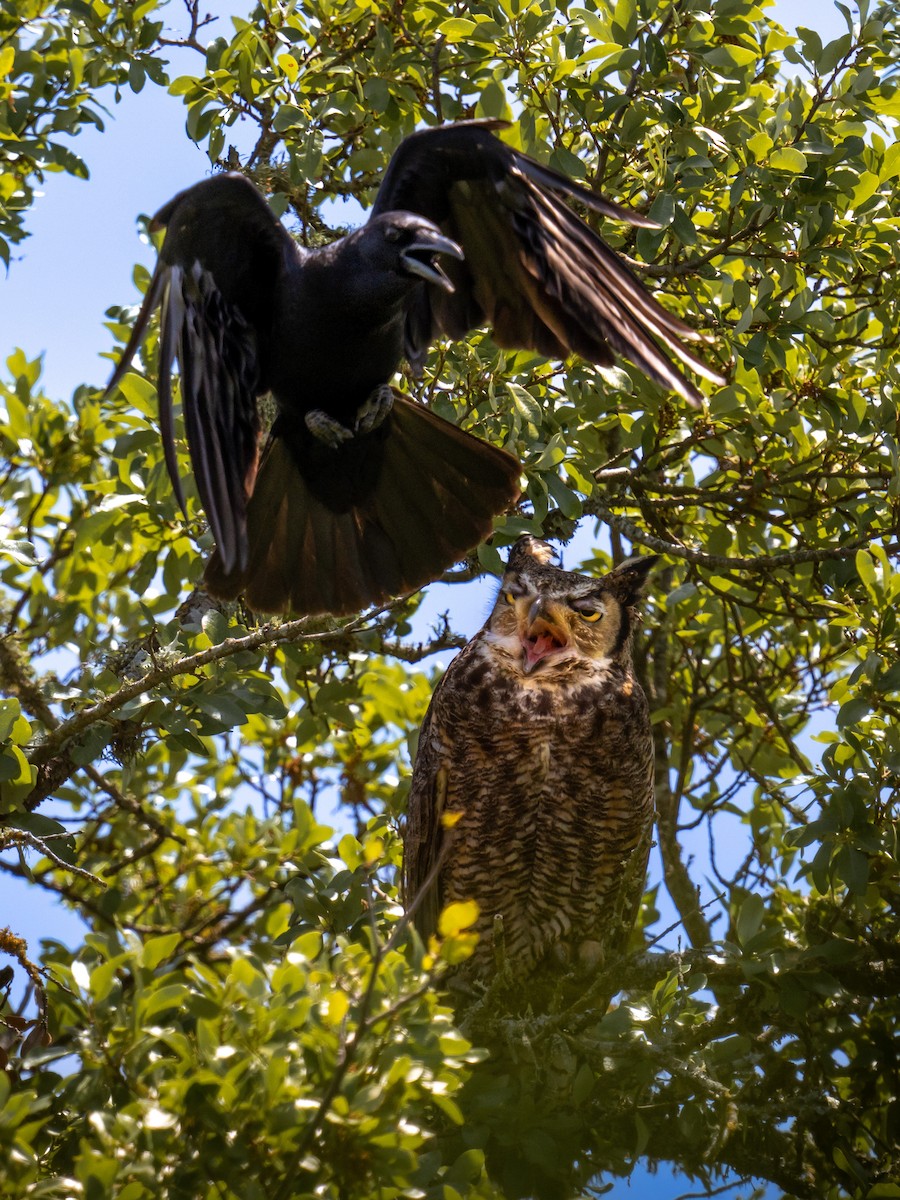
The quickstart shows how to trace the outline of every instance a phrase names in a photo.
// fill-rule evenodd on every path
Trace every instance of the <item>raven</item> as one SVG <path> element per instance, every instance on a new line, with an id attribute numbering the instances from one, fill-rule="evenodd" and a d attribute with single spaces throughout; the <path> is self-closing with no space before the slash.
<path id="1" fill-rule="evenodd" d="M 713 383 L 723 379 L 681 343 L 703 337 L 661 307 L 621 260 L 559 197 L 572 197 L 599 214 L 647 228 L 654 222 L 612 203 L 505 144 L 492 133 L 506 122 L 483 119 L 424 129 L 405 137 L 390 161 L 367 223 L 329 246 L 310 250 L 295 243 L 254 186 L 240 174 L 217 174 L 179 193 L 154 216 L 150 228 L 168 230 L 146 296 L 108 392 L 120 383 L 156 309 L 161 306 L 159 361 L 160 422 L 167 468 L 179 503 L 185 508 L 176 460 L 170 375 L 177 357 L 186 436 L 197 489 L 217 545 L 204 574 L 210 593 L 228 599 L 243 593 L 250 607 L 262 612 L 348 613 L 426 584 L 491 532 L 493 516 L 513 505 L 519 494 L 520 466 L 513 456 L 460 430 L 390 386 L 403 357 L 418 371 L 436 336 L 458 337 L 489 321 L 496 343 L 562 359 L 572 352 L 603 366 L 622 353 L 651 378 L 695 405 L 701 395 L 671 363 L 670 354 Z M 277 414 L 261 456 L 257 397 L 271 391 Z"/>

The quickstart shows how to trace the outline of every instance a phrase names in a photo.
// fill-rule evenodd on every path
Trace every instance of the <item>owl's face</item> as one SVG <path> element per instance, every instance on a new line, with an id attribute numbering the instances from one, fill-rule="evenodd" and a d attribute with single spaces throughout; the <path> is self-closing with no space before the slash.
<path id="1" fill-rule="evenodd" d="M 554 553 L 547 543 L 525 536 L 513 546 L 493 611 L 485 624 L 489 639 L 504 650 L 521 674 L 539 678 L 579 662 L 596 666 L 629 654 L 632 605 L 637 601 L 648 571 L 656 560 L 655 555 L 629 561 L 599 579 L 564 571 L 551 564 Z"/>

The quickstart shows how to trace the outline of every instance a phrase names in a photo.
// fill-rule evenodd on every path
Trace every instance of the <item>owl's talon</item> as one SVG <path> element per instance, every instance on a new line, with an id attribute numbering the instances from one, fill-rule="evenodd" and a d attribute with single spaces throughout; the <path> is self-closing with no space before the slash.
<path id="1" fill-rule="evenodd" d="M 369 396 L 364 404 L 358 409 L 354 430 L 358 434 L 368 433 L 379 427 L 384 421 L 392 409 L 394 401 L 393 390 L 387 383 L 376 388 Z"/>
<path id="2" fill-rule="evenodd" d="M 307 429 L 316 439 L 333 449 L 338 449 L 348 441 L 355 436 L 355 431 L 345 426 L 322 410 L 314 409 L 306 413 L 304 418 Z"/>

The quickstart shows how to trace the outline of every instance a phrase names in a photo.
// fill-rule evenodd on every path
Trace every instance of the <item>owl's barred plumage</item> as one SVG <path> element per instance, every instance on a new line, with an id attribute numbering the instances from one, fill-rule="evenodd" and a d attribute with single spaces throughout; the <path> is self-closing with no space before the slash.
<path id="1" fill-rule="evenodd" d="M 588 972 L 617 952 L 633 924 L 642 893 L 653 815 L 653 747 L 647 701 L 632 671 L 631 636 L 634 608 L 653 557 L 631 560 L 600 579 L 560 570 L 550 564 L 551 547 L 530 537 L 514 545 L 494 609 L 483 628 L 455 659 L 436 690 L 421 731 L 410 796 L 404 859 L 404 893 L 423 939 L 435 932 L 440 909 L 453 901 L 477 901 L 479 942 L 466 973 L 490 974 L 497 915 L 502 918 L 504 960 L 515 976 L 525 978 L 542 964 Z M 444 813 L 463 814 L 450 829 L 441 821 Z"/>

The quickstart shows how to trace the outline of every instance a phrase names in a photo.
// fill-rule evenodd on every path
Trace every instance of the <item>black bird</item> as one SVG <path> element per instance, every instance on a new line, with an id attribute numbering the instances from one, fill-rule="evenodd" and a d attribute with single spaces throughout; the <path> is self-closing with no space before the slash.
<path id="1" fill-rule="evenodd" d="M 178 358 L 186 434 L 197 489 L 217 544 L 204 576 L 211 593 L 228 598 L 243 593 L 251 607 L 264 612 L 347 613 L 413 589 L 433 579 L 491 531 L 493 517 L 517 500 L 520 466 L 512 456 L 456 428 L 389 386 L 403 357 L 419 370 L 433 338 L 459 336 L 488 321 L 497 343 L 564 359 L 571 351 L 605 366 L 620 352 L 658 383 L 696 404 L 700 394 L 671 363 L 669 353 L 714 383 L 723 380 L 681 343 L 702 337 L 664 310 L 615 254 L 559 197 L 573 197 L 597 213 L 643 227 L 653 225 L 502 143 L 491 131 L 506 123 L 486 119 L 421 130 L 405 138 L 391 159 L 367 224 L 327 247 L 308 251 L 293 241 L 253 184 L 238 174 L 215 175 L 178 194 L 154 216 L 150 229 L 167 228 L 157 267 L 109 391 L 122 379 L 157 306 L 162 309 L 159 357 L 160 421 L 167 467 L 179 502 L 185 508 L 175 455 L 170 374 Z M 271 391 L 278 413 L 260 460 L 257 397 Z"/>

